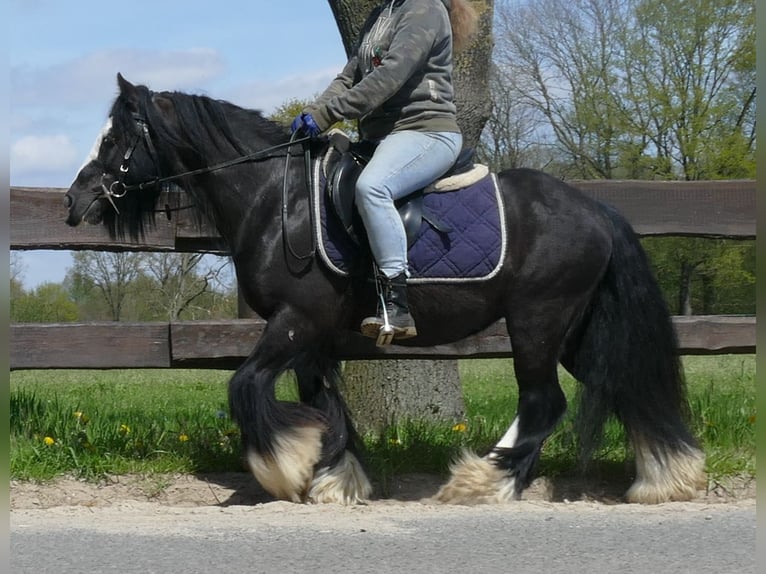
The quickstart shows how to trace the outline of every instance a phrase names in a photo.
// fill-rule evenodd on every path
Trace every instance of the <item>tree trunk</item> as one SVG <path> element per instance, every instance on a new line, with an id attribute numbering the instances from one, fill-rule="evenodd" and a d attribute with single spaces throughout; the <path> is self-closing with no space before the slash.
<path id="1" fill-rule="evenodd" d="M 378 361 L 355 361 L 346 363 L 342 391 L 359 431 L 378 430 L 399 420 L 422 420 L 451 423 L 460 421 L 464 416 L 465 409 L 456 360 L 382 360 Z M 494 0 L 479 0 L 472 2 L 481 15 L 479 32 L 474 43 L 456 59 L 454 76 L 458 114 L 458 120 L 464 135 L 464 147 L 475 147 L 490 113 L 489 76 L 492 47 L 491 32 Z M 378 4 L 380 0 L 328 0 L 338 27 L 347 55 L 353 48 L 368 13 Z"/>
<path id="2" fill-rule="evenodd" d="M 453 424 L 463 419 L 465 413 L 460 382 L 457 372 L 457 361 L 409 360 L 393 361 L 362 361 L 346 362 L 343 374 L 342 392 L 352 414 L 359 433 L 378 432 L 398 421 L 412 420 L 438 422 Z"/>
<path id="3" fill-rule="evenodd" d="M 681 271 L 679 281 L 678 313 L 685 316 L 692 315 L 691 292 L 691 280 L 694 267 L 695 266 L 685 261 L 681 265 Z"/>
<path id="4" fill-rule="evenodd" d="M 494 0 L 482 0 L 472 2 L 479 15 L 479 29 L 473 43 L 456 56 L 454 71 L 455 96 L 459 123 L 464 139 L 463 147 L 477 147 L 484 127 L 491 114 L 490 81 L 492 51 L 494 46 L 492 31 L 494 8 Z"/>

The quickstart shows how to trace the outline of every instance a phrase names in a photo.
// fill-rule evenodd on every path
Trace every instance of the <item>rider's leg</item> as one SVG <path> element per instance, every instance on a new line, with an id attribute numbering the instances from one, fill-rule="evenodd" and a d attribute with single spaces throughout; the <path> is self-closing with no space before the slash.
<path id="1" fill-rule="evenodd" d="M 394 204 L 395 200 L 402 198 L 426 186 L 445 173 L 454 164 L 462 145 L 462 136 L 458 133 L 430 133 L 411 131 L 393 132 L 380 142 L 371 160 L 361 173 L 356 186 L 356 204 L 363 220 L 373 255 L 381 273 L 389 322 L 394 328 L 396 338 L 412 337 L 417 333 L 409 311 L 406 292 L 406 279 L 409 274 L 407 267 L 407 246 L 405 230 Z M 377 338 L 379 329 L 383 324 L 383 309 L 379 309 L 378 316 L 364 319 L 362 333 Z"/>

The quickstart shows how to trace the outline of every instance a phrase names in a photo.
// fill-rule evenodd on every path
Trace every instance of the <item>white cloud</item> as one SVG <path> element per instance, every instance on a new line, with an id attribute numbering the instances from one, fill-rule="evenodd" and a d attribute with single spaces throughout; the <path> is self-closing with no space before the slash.
<path id="1" fill-rule="evenodd" d="M 260 109 L 267 113 L 272 111 L 286 102 L 293 99 L 310 100 L 323 91 L 335 77 L 342 68 L 342 64 L 337 67 L 320 69 L 313 72 L 286 76 L 281 78 L 249 82 L 227 91 L 223 97 L 240 106 L 255 109 Z"/>
<path id="2" fill-rule="evenodd" d="M 13 144 L 10 151 L 11 169 L 15 172 L 54 172 L 77 166 L 79 152 L 68 137 L 64 135 L 46 135 L 44 136 L 27 136 L 20 139 Z"/>
<path id="3" fill-rule="evenodd" d="M 12 106 L 20 108 L 30 106 L 55 107 L 79 105 L 86 106 L 95 102 L 101 104 L 116 94 L 116 74 L 120 71 L 130 82 L 146 84 L 154 90 L 177 89 L 197 89 L 208 84 L 224 72 L 226 63 L 217 51 L 210 49 L 191 49 L 176 51 L 154 51 L 126 49 L 93 52 L 82 57 L 45 68 L 34 68 L 26 66 L 16 66 L 11 69 L 11 90 Z"/>

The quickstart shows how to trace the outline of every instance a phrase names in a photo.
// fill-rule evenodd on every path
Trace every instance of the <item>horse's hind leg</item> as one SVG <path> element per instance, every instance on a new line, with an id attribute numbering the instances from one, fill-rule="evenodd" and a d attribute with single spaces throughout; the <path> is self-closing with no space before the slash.
<path id="1" fill-rule="evenodd" d="M 323 437 L 322 457 L 315 466 L 316 470 L 307 495 L 307 501 L 318 503 L 332 503 L 353 504 L 362 502 L 370 497 L 372 488 L 358 459 L 358 450 L 359 440 L 344 402 L 337 388 L 338 370 L 338 362 L 321 358 L 311 361 L 301 361 L 293 368 L 296 374 L 301 402 L 307 403 L 322 412 L 327 420 L 328 428 Z"/>
<path id="2" fill-rule="evenodd" d="M 560 327 L 554 326 L 558 321 L 552 322 L 550 328 L 535 330 L 534 321 L 525 322 L 525 327 L 516 330 L 509 324 L 514 352 L 514 367 L 519 388 L 517 416 L 508 430 L 487 456 L 481 458 L 471 453 L 465 453 L 459 461 L 453 465 L 451 480 L 437 493 L 436 498 L 443 502 L 461 504 L 503 502 L 520 498 L 523 490 L 530 484 L 544 441 L 552 432 L 566 410 L 566 398 L 558 383 L 557 366 L 558 343 L 561 339 Z"/>

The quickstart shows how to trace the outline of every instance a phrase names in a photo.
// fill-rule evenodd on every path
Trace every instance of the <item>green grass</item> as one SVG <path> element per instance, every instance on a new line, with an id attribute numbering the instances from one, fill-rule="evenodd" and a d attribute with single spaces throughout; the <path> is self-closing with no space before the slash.
<path id="1" fill-rule="evenodd" d="M 44 480 L 66 474 L 94 480 L 110 474 L 200 473 L 243 470 L 238 431 L 228 415 L 226 388 L 230 372 L 195 370 L 119 370 L 111 371 L 23 371 L 11 373 L 11 478 L 26 480 Z M 379 480 L 407 472 L 443 472 L 463 446 L 482 452 L 496 442 L 513 420 L 517 396 L 511 360 L 472 360 L 459 362 L 467 413 L 464 423 L 440 425 L 407 422 L 365 437 L 371 473 Z M 695 436 L 699 436 L 708 457 L 708 470 L 714 479 L 739 474 L 755 475 L 755 356 L 684 357 Z M 549 475 L 571 472 L 577 465 L 572 408 L 546 443 L 539 472 Z M 596 457 L 596 465 L 625 467 L 624 459 L 630 456 L 621 426 L 611 421 L 607 426 L 603 445 Z M 288 377 L 277 387 L 280 400 L 297 400 L 294 386 Z M 562 371 L 560 381 L 572 405 L 577 383 Z"/>

